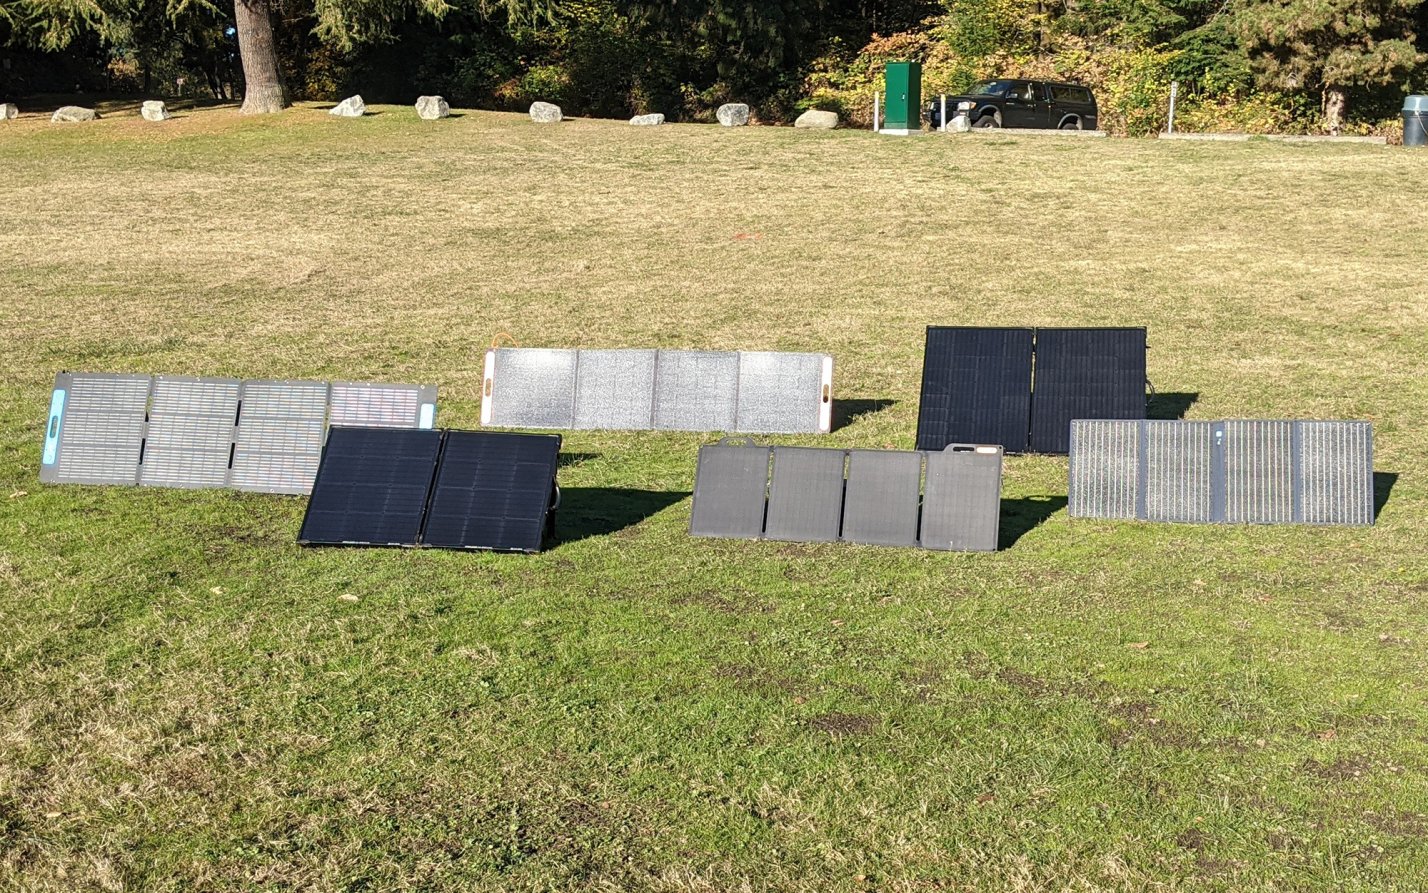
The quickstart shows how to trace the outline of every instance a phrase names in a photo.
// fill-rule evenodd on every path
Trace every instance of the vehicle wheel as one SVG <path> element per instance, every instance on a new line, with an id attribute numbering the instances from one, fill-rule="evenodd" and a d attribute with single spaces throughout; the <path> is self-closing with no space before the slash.
<path id="1" fill-rule="evenodd" d="M 993 114 L 985 114 L 974 123 L 974 127 L 983 128 L 995 128 L 999 126 Z"/>
<path id="2" fill-rule="evenodd" d="M 1077 130 L 1081 129 L 1079 120 L 1074 119 L 1070 119 L 1060 124 L 1060 129 L 1065 130 Z"/>

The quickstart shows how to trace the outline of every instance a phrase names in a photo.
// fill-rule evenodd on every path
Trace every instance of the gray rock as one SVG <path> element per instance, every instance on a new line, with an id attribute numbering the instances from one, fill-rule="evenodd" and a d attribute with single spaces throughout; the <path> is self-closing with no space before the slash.
<path id="1" fill-rule="evenodd" d="M 654 113 L 650 114 L 640 115 L 631 118 L 629 124 L 637 126 L 649 126 L 662 125 L 665 121 L 665 116 L 661 113 Z"/>
<path id="2" fill-rule="evenodd" d="M 141 115 L 145 120 L 152 121 L 164 121 L 171 117 L 167 110 L 164 102 L 155 100 L 151 100 L 142 102 L 141 111 Z"/>
<path id="3" fill-rule="evenodd" d="M 971 123 L 967 114 L 960 111 L 948 122 L 948 130 L 952 132 L 966 132 L 972 129 Z"/>
<path id="4" fill-rule="evenodd" d="M 0 105 L 0 120 L 14 120 L 18 115 L 18 109 L 16 105 L 12 103 L 4 103 Z"/>
<path id="5" fill-rule="evenodd" d="M 795 128 L 818 129 L 834 129 L 838 124 L 838 115 L 833 112 L 814 109 L 810 109 L 799 116 L 794 123 Z"/>
<path id="6" fill-rule="evenodd" d="M 559 123 L 562 119 L 562 110 L 556 105 L 545 102 L 537 101 L 530 106 L 529 113 L 532 120 L 537 123 Z"/>
<path id="7" fill-rule="evenodd" d="M 727 103 L 720 106 L 716 113 L 717 120 L 722 125 L 728 127 L 748 125 L 750 115 L 750 110 L 748 104 L 738 103 Z"/>
<path id="8" fill-rule="evenodd" d="M 75 123 L 93 121 L 100 117 L 95 110 L 74 106 L 65 106 L 58 109 L 52 116 L 51 123 Z"/>
<path id="9" fill-rule="evenodd" d="M 366 109 L 365 104 L 360 95 L 355 95 L 342 101 L 329 111 L 330 115 L 353 118 L 358 118 L 364 116 Z"/>
<path id="10" fill-rule="evenodd" d="M 434 120 L 448 117 L 450 112 L 449 104 L 444 98 L 439 96 L 420 96 L 416 102 L 415 108 L 420 118 L 424 120 Z"/>

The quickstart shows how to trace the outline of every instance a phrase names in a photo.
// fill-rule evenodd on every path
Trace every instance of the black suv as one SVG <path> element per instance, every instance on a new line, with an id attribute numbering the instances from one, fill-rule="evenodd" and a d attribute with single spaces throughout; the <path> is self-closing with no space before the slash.
<path id="1" fill-rule="evenodd" d="M 977 84 L 966 94 L 945 97 L 948 119 L 956 115 L 958 103 L 970 103 L 969 119 L 973 127 L 992 127 L 1096 130 L 1098 122 L 1097 107 L 1091 90 L 1083 86 L 1069 83 L 1006 79 L 998 79 Z M 943 123 L 940 98 L 930 104 L 928 118 L 935 129 Z"/>

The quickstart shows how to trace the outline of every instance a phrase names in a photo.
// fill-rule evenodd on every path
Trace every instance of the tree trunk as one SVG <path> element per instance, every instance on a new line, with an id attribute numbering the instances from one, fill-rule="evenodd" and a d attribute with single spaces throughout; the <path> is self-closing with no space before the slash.
<path id="1" fill-rule="evenodd" d="M 1347 103 L 1347 92 L 1343 87 L 1329 86 L 1324 89 L 1323 100 L 1324 125 L 1331 135 L 1339 135 Z"/>
<path id="2" fill-rule="evenodd" d="M 235 25 L 245 83 L 245 91 L 241 114 L 258 114 L 278 112 L 288 105 L 288 97 L 282 81 L 275 43 L 269 0 L 235 0 Z"/>

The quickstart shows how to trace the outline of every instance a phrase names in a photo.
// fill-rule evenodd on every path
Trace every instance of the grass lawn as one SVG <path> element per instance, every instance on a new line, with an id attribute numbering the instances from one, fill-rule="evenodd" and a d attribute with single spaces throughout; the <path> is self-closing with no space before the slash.
<path id="1" fill-rule="evenodd" d="M 345 121 L 310 106 L 254 121 L 225 108 L 186 112 L 159 126 L 126 116 L 62 128 L 35 114 L 0 130 L 0 890 L 498 890 L 1419 891 L 1428 887 L 1428 438 L 1428 152 L 1378 147 L 1084 140 L 1006 135 L 898 140 L 865 133 L 572 121 L 553 128 L 486 111 L 425 123 L 404 106 Z M 1148 325 L 1157 409 L 1196 418 L 1300 417 L 1372 419 L 1382 512 L 1374 529 L 1156 525 L 1068 520 L 1064 457 L 1007 458 L 1001 552 L 987 554 L 689 539 L 686 528 L 699 434 L 567 432 L 559 545 L 536 557 L 296 547 L 303 498 L 38 484 L 48 390 L 58 369 L 439 383 L 441 425 L 477 427 L 483 352 L 502 331 L 524 346 L 771 349 L 831 352 L 842 425 L 829 437 L 775 438 L 778 443 L 913 448 L 925 325 Z"/>

